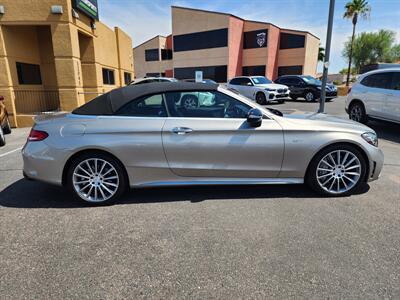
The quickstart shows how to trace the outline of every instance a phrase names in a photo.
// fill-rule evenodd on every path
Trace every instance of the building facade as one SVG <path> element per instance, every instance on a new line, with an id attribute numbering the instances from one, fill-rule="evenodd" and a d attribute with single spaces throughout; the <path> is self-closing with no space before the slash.
<path id="1" fill-rule="evenodd" d="M 212 79 L 218 82 L 225 82 L 234 76 L 245 75 L 262 75 L 272 79 L 285 74 L 303 74 L 315 76 L 317 67 L 320 39 L 308 32 L 281 28 L 269 23 L 246 20 L 230 14 L 222 13 L 172 6 L 172 34 L 167 37 L 158 36 L 151 39 L 134 48 L 134 54 L 136 77 L 160 75 L 172 76 L 178 79 L 194 78 L 195 70 L 203 71 L 203 77 Z M 162 53 L 170 53 L 167 57 Z"/>
<path id="2" fill-rule="evenodd" d="M 36 1 L 14 0 L 3 0 L 0 4 L 0 95 L 4 96 L 6 105 L 12 126 L 24 127 L 32 125 L 32 115 L 42 112 L 58 110 L 69 111 L 85 103 L 100 94 L 130 82 L 134 76 L 133 69 L 132 39 L 118 27 L 111 29 L 98 20 L 97 1 L 93 0 L 46 0 Z"/>

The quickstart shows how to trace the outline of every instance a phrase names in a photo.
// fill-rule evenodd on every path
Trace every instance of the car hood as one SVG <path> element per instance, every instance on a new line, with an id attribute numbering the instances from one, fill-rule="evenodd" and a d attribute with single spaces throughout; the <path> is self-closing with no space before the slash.
<path id="1" fill-rule="evenodd" d="M 280 89 L 285 89 L 289 88 L 285 85 L 279 84 L 272 83 L 268 84 L 259 84 L 254 86 L 261 88 Z"/>
<path id="2" fill-rule="evenodd" d="M 292 123 L 296 123 L 299 125 L 306 125 L 314 128 L 317 130 L 323 130 L 327 129 L 330 130 L 347 131 L 368 132 L 374 132 L 374 130 L 360 123 L 351 120 L 338 117 L 323 113 L 309 112 L 295 111 L 283 114 L 284 119 Z"/>

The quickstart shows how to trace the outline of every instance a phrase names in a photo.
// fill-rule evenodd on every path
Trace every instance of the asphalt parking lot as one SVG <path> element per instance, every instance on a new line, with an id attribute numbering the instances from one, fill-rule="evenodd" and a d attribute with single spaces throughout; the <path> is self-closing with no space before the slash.
<path id="1" fill-rule="evenodd" d="M 86 207 L 75 201 L 61 188 L 23 179 L 20 151 L 29 129 L 16 129 L 7 139 L 7 145 L 0 150 L 0 299 L 47 298 L 286 298 L 377 298 L 400 299 L 400 126 L 387 123 L 373 122 L 369 125 L 376 130 L 380 138 L 380 146 L 385 154 L 385 163 L 380 180 L 370 183 L 361 194 L 342 198 L 320 198 L 304 186 L 245 186 L 165 188 L 133 190 L 115 205 L 106 207 Z M 319 104 L 288 101 L 284 104 L 271 106 L 288 112 L 298 110 L 316 111 Z M 326 112 L 344 117 L 344 98 L 338 98 L 326 104 Z"/>

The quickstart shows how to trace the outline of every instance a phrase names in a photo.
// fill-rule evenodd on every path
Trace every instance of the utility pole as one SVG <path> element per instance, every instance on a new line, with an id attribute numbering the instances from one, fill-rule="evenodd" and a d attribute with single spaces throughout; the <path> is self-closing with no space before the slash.
<path id="1" fill-rule="evenodd" d="M 323 67 L 323 74 L 321 90 L 320 102 L 320 106 L 318 112 L 319 113 L 323 113 L 324 111 L 326 96 L 326 87 L 328 71 L 329 64 L 329 60 L 331 44 L 332 33 L 333 21 L 334 14 L 335 0 L 330 0 L 329 14 L 328 21 L 327 34 L 325 52 Z"/>

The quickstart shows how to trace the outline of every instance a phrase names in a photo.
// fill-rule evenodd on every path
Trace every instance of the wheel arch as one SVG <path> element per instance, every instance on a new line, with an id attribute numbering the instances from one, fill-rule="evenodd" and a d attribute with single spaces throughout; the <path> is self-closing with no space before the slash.
<path id="1" fill-rule="evenodd" d="M 356 143 L 349 141 L 341 141 L 339 142 L 335 142 L 325 145 L 316 151 L 312 157 L 309 161 L 307 167 L 304 177 L 304 181 L 307 178 L 310 171 L 310 166 L 313 161 L 318 154 L 328 148 L 333 146 L 344 145 L 350 146 L 353 147 L 359 151 L 362 155 L 366 163 L 366 174 L 364 179 L 363 177 L 363 182 L 367 182 L 369 175 L 370 171 L 370 167 L 369 158 L 366 152 L 361 146 Z"/>
<path id="2" fill-rule="evenodd" d="M 122 168 L 125 174 L 128 185 L 129 187 L 129 177 L 126 169 L 124 165 L 120 159 L 110 152 L 102 149 L 94 148 L 88 148 L 86 149 L 82 149 L 76 152 L 68 158 L 64 166 L 62 173 L 62 185 L 66 187 L 67 181 L 67 177 L 68 171 L 74 159 L 80 156 L 85 154 L 92 153 L 102 154 L 110 156 L 118 162 Z"/>
<path id="3" fill-rule="evenodd" d="M 348 109 L 349 107 L 349 111 L 350 113 L 350 109 L 354 104 L 358 103 L 361 104 L 364 108 L 364 109 L 367 114 L 366 106 L 364 102 L 360 99 L 359 98 L 355 98 L 353 99 L 349 102 Z"/>

